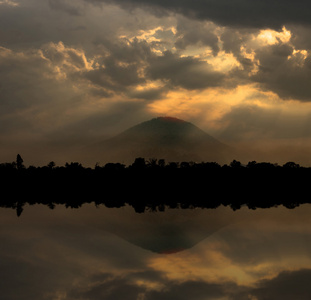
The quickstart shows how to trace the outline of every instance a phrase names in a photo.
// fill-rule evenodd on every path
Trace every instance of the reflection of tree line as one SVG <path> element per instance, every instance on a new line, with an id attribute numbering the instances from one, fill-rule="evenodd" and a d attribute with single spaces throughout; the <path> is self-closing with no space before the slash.
<path id="1" fill-rule="evenodd" d="M 283 205 L 289 208 L 293 208 L 303 203 L 311 203 L 309 199 L 309 186 L 311 178 L 311 168 L 302 167 L 292 161 L 280 166 L 276 164 L 251 162 L 246 165 L 234 160 L 228 165 L 221 166 L 215 162 L 204 162 L 200 163 L 188 162 L 171 162 L 167 163 L 163 160 L 138 158 L 129 166 L 118 163 L 109 163 L 104 166 L 97 165 L 93 168 L 87 168 L 76 162 L 59 167 L 52 162 L 42 167 L 24 167 L 22 156 L 18 155 L 15 162 L 0 164 L 0 169 L 2 196 L 0 202 L 0 206 L 16 209 L 18 215 L 22 214 L 24 204 L 42 204 L 47 205 L 52 209 L 58 204 L 62 204 L 68 207 L 77 208 L 86 203 L 103 204 L 108 207 L 121 207 L 127 204 L 133 206 L 136 212 L 143 212 L 147 210 L 163 210 L 167 207 L 174 208 L 215 208 L 221 205 L 228 206 L 235 210 L 246 204 L 250 209 L 274 207 L 272 206 Z"/>

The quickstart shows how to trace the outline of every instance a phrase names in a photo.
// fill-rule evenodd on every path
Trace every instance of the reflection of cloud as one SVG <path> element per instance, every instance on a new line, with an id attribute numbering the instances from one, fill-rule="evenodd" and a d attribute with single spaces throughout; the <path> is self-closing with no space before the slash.
<path id="1" fill-rule="evenodd" d="M 153 271 L 146 271 L 148 272 L 130 273 L 124 276 L 113 276 L 109 273 L 96 275 L 87 282 L 81 283 L 78 288 L 67 293 L 68 300 L 75 299 L 88 299 L 93 300 L 102 298 L 107 299 L 144 299 L 142 300 L 167 299 L 192 299 L 196 300 L 205 299 L 217 299 L 222 297 L 225 299 L 232 293 L 239 291 L 241 289 L 234 284 L 229 282 L 217 284 L 218 283 L 210 283 L 206 281 L 194 280 L 186 280 L 182 282 L 172 281 L 167 280 L 163 274 Z"/>
<path id="2" fill-rule="evenodd" d="M 162 213 L 136 214 L 132 208 L 110 209 L 102 207 L 98 209 L 91 205 L 86 205 L 76 211 L 57 206 L 53 211 L 41 206 L 27 207 L 21 218 L 17 218 L 14 211 L 0 210 L 1 217 L 0 236 L 2 243 L 0 250 L 0 261 L 1 269 L 6 275 L 0 283 L 2 298 L 7 299 L 18 296 L 21 300 L 45 299 L 49 300 L 60 299 L 64 300 L 85 299 L 121 299 L 125 298 L 149 300 L 160 299 L 191 299 L 195 300 L 212 299 L 262 300 L 269 299 L 279 300 L 300 299 L 309 299 L 310 291 L 309 285 L 311 260 L 310 225 L 310 208 L 306 206 L 292 210 L 282 208 L 251 211 L 244 209 L 234 212 L 229 207 L 218 210 L 172 210 Z M 122 232 L 143 231 L 148 227 L 158 227 L 169 221 L 174 225 L 192 227 L 191 232 L 205 231 L 209 224 L 233 215 L 239 222 L 224 228 L 189 250 L 177 254 L 165 255 L 154 254 L 133 245 L 107 232 Z"/>
<path id="3" fill-rule="evenodd" d="M 297 214 L 288 212 L 285 208 L 280 208 L 263 211 L 247 212 L 247 210 L 238 212 L 236 218 L 239 222 L 226 227 L 203 241 L 194 247 L 191 252 L 177 254 L 173 256 L 165 256 L 151 257 L 148 266 L 165 274 L 170 280 L 179 281 L 194 279 L 216 283 L 227 281 L 234 282 L 239 285 L 252 285 L 264 279 L 271 279 L 284 270 L 300 269 L 311 265 L 311 244 L 309 238 L 310 233 L 309 226 L 304 227 L 311 222 L 307 220 L 307 211 L 303 212 L 304 208 Z"/>
<path id="4" fill-rule="evenodd" d="M 8 0 L 1 0 L 0 3 L 0 5 L 5 5 L 13 7 L 16 7 L 20 5 L 20 4 L 14 1 Z"/>
<path id="5" fill-rule="evenodd" d="M 282 272 L 275 277 L 269 280 L 265 280 L 258 282 L 256 288 L 247 290 L 240 294 L 233 295 L 232 299 L 235 300 L 253 299 L 262 300 L 268 299 L 283 300 L 288 300 L 297 299 L 306 300 L 310 298 L 311 290 L 310 282 L 311 274 L 311 269 L 299 269 L 301 270 L 290 271 L 286 271 Z"/>
<path id="6" fill-rule="evenodd" d="M 146 300 L 154 300 L 161 299 L 166 300 L 175 299 L 186 300 L 190 299 L 201 300 L 205 299 L 209 300 L 216 299 L 226 299 L 228 296 L 226 289 L 227 288 L 226 284 L 219 284 L 209 283 L 205 281 L 187 281 L 180 283 L 172 282 L 168 284 L 164 290 L 158 291 L 153 291 L 147 295 Z M 230 289 L 236 288 L 237 287 L 229 283 Z"/>
<path id="7" fill-rule="evenodd" d="M 67 299 L 87 299 L 91 300 L 102 299 L 108 300 L 123 299 L 137 299 L 137 296 L 145 291 L 145 289 L 132 283 L 128 282 L 127 278 L 118 277 L 116 278 L 112 277 L 112 279 L 110 274 L 104 274 L 101 280 L 95 283 L 90 283 L 90 286 L 84 287 L 80 290 L 79 288 L 70 292 L 66 298 Z"/>
<path id="8" fill-rule="evenodd" d="M 193 299 L 195 300 L 208 299 L 257 300 L 271 299 L 278 300 L 306 299 L 308 299 L 311 291 L 309 282 L 311 273 L 310 269 L 303 269 L 299 270 L 282 272 L 272 279 L 257 282 L 254 287 L 240 286 L 232 282 L 228 282 L 212 283 L 207 280 L 185 280 L 181 282 L 166 280 L 161 273 L 151 272 L 131 273 L 124 276 L 114 276 L 108 273 L 104 274 L 98 274 L 88 279 L 88 282 L 81 283 L 79 287 L 73 290 L 68 291 L 66 299 L 88 299 L 93 300 L 101 298 L 108 299 L 122 299 L 122 298 L 151 300 L 162 299 L 177 299 L 184 300 Z"/>

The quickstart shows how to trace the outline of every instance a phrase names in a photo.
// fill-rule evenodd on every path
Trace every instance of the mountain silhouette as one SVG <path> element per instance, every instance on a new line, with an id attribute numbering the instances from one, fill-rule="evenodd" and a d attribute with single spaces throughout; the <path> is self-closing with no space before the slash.
<path id="1" fill-rule="evenodd" d="M 246 219 L 248 214 L 242 211 L 233 214 L 229 208 L 221 207 L 216 210 L 204 210 L 186 209 L 182 210 L 168 209 L 164 212 L 147 212 L 143 214 L 136 214 L 132 208 L 128 206 L 120 210 L 117 209 L 111 210 L 101 207 L 90 215 L 81 216 L 80 222 L 87 222 L 99 230 L 105 230 L 136 246 L 149 251 L 160 254 L 171 254 L 191 249 L 198 244 L 226 227 L 234 226 L 235 222 L 240 222 Z M 93 218 L 91 222 L 89 218 Z M 102 218 L 103 214 L 106 217 Z"/>
<path id="2" fill-rule="evenodd" d="M 193 124 L 173 117 L 160 117 L 141 123 L 126 130 L 118 135 L 98 144 L 96 152 L 104 155 L 106 160 L 110 162 L 116 162 L 131 163 L 138 157 L 164 159 L 168 161 L 210 161 L 223 162 L 230 152 L 230 147 L 222 143 L 205 132 Z"/>

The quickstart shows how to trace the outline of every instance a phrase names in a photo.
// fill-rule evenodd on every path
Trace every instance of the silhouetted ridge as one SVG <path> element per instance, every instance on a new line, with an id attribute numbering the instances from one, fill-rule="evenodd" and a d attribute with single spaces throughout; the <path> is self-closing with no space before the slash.
<path id="1" fill-rule="evenodd" d="M 142 123 L 132 127 L 124 132 L 118 136 L 136 135 L 136 136 L 148 134 L 148 136 L 144 137 L 150 139 L 155 138 L 161 138 L 165 142 L 167 137 L 177 140 L 178 138 L 182 138 L 185 140 L 188 138 L 204 139 L 209 141 L 210 143 L 221 144 L 221 143 L 191 123 L 176 118 L 170 117 L 159 117 Z"/>
<path id="2" fill-rule="evenodd" d="M 154 157 L 161 158 L 172 161 L 208 161 L 216 161 L 223 163 L 226 157 L 229 153 L 229 147 L 220 142 L 193 124 L 173 117 L 159 117 L 148 121 L 141 123 L 126 130 L 120 134 L 102 143 L 101 147 L 103 155 L 107 155 L 110 161 L 123 161 L 128 162 L 132 161 L 137 157 L 144 157 L 149 158 Z"/>
<path id="3" fill-rule="evenodd" d="M 186 121 L 173 117 L 159 117 L 155 119 L 165 122 L 180 123 L 185 123 Z"/>
<path id="4" fill-rule="evenodd" d="M 145 137 L 149 139 L 156 138 L 160 138 L 162 142 L 168 142 L 167 138 L 173 139 L 176 141 L 179 139 L 187 140 L 185 139 L 207 139 L 210 143 L 221 144 L 217 140 L 213 138 L 193 124 L 182 120 L 170 117 L 159 117 L 142 123 L 135 126 L 127 130 L 120 135 L 125 135 L 125 136 L 129 134 L 138 136 L 141 135 L 150 135 Z"/>

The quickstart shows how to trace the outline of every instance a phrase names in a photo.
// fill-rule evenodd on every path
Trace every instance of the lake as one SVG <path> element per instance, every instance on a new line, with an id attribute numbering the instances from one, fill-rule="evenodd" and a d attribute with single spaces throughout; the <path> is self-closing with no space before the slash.
<path id="1" fill-rule="evenodd" d="M 0 285 L 1 299 L 36 300 L 91 300 L 95 299 L 174 300 L 204 300 L 268 300 L 311 299 L 311 205 L 307 203 L 291 210 L 282 206 L 266 209 L 249 210 L 246 206 L 234 211 L 229 207 L 219 207 L 215 209 L 167 209 L 163 212 L 148 212 L 137 214 L 131 206 L 116 208 L 107 208 L 103 205 L 85 204 L 81 208 L 72 209 L 59 205 L 52 210 L 42 205 L 26 205 L 21 216 L 17 218 L 15 209 L 0 208 L 0 272 L 1 276 Z"/>

